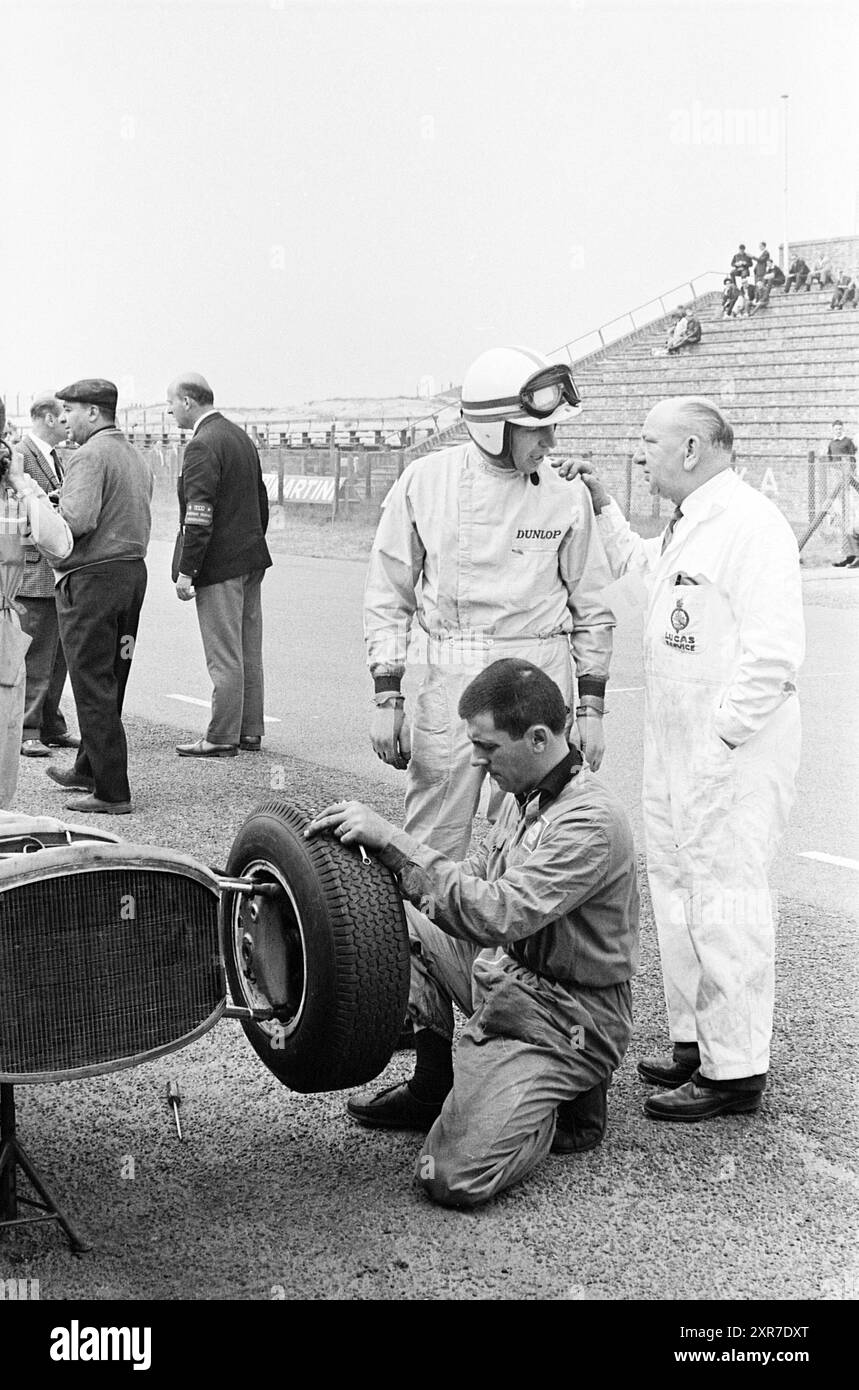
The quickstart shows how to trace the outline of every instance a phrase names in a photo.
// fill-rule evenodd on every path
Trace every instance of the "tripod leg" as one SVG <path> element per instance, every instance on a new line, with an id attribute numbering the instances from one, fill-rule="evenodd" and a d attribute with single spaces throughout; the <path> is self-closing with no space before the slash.
<path id="1" fill-rule="evenodd" d="M 68 1238 L 72 1251 L 77 1254 L 86 1252 L 92 1248 L 92 1244 L 83 1240 L 65 1217 L 52 1194 L 40 1178 L 32 1162 L 19 1142 L 16 1142 L 16 1161 L 41 1199 L 50 1215 L 57 1220 Z"/>
<path id="2" fill-rule="evenodd" d="M 15 1156 L 16 1138 L 14 1092 L 13 1085 L 4 1082 L 0 1087 L 0 1219 L 14 1220 L 17 1216 L 16 1168 Z"/>

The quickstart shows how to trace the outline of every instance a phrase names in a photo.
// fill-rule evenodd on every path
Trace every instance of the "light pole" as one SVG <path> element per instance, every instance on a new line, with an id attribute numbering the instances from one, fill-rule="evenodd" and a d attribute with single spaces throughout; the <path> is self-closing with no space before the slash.
<path id="1" fill-rule="evenodd" d="M 780 95 L 783 103 L 783 159 L 784 165 L 783 172 L 784 176 L 783 185 L 783 241 L 784 249 L 783 254 L 784 258 L 783 269 L 787 276 L 789 265 L 788 219 L 788 104 L 789 94 L 785 93 Z"/>

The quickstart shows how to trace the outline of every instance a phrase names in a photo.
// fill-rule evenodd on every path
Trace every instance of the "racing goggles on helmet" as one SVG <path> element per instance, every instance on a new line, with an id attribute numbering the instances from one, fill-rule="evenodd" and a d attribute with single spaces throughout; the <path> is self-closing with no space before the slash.
<path id="1" fill-rule="evenodd" d="M 580 405 L 580 397 L 572 377 L 570 367 L 565 364 L 555 364 L 540 369 L 527 380 L 519 392 L 519 403 L 524 413 L 541 420 L 551 415 L 564 403 L 574 407 Z"/>

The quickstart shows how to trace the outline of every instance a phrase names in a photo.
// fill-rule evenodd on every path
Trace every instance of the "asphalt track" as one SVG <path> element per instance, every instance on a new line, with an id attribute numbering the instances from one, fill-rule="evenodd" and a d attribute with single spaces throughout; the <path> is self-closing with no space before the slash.
<path id="1" fill-rule="evenodd" d="M 417 1137 L 361 1130 L 343 1116 L 343 1095 L 298 1096 L 288 1092 L 260 1065 L 236 1023 L 222 1022 L 201 1041 L 161 1061 L 110 1077 L 18 1089 L 20 1136 L 96 1248 L 78 1261 L 50 1227 L 11 1233 L 0 1243 L 0 1278 L 39 1279 L 40 1299 L 545 1299 L 549 1300 L 850 1299 L 859 1287 L 854 1235 L 859 1185 L 851 1072 L 855 1045 L 857 883 L 859 854 L 857 844 L 856 623 L 859 577 L 808 583 L 809 656 L 803 679 L 806 736 L 797 806 L 773 875 L 781 907 L 776 1018 L 771 1083 L 761 1115 L 690 1126 L 655 1125 L 643 1116 L 634 1058 L 665 1045 L 664 1014 L 654 930 L 645 890 L 641 972 L 635 983 L 636 1036 L 610 1093 L 609 1132 L 598 1151 L 575 1158 L 550 1158 L 528 1181 L 480 1211 L 462 1214 L 434 1208 L 411 1181 Z M 264 585 L 269 722 L 264 755 L 219 762 L 178 761 L 172 746 L 184 732 L 204 730 L 209 689 L 192 605 L 177 603 L 167 576 L 170 546 L 156 542 L 127 703 L 131 777 L 138 813 L 112 825 L 129 838 L 174 846 L 221 864 L 241 818 L 268 792 L 274 766 L 283 773 L 287 795 L 312 804 L 353 792 L 397 818 L 402 779 L 377 761 L 367 743 L 368 691 L 360 634 L 361 564 L 278 557 Z M 635 622 L 624 620 L 618 630 L 604 772 L 629 807 L 639 842 L 641 673 Z M 17 807 L 61 815 L 63 798 L 34 759 L 22 766 Z M 181 1082 L 186 1143 L 178 1143 L 164 1095 L 170 1076 Z M 398 1054 L 385 1077 L 408 1076 L 410 1056 Z"/>

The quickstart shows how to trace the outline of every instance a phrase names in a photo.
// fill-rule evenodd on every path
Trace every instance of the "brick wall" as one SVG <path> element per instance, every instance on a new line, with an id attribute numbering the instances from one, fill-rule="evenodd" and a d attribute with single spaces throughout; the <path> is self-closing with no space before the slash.
<path id="1" fill-rule="evenodd" d="M 798 253 L 810 266 L 815 257 L 825 252 L 829 254 L 836 269 L 840 267 L 851 268 L 859 265 L 859 235 L 793 241 L 789 242 L 791 258 Z M 779 245 L 779 261 L 783 266 L 783 244 Z"/>

